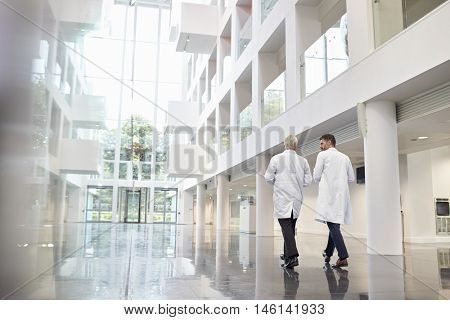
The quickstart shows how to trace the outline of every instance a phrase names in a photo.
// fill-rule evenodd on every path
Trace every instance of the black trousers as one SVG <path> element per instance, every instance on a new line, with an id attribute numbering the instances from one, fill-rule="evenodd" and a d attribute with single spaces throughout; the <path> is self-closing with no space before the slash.
<path id="1" fill-rule="evenodd" d="M 342 260 L 347 258 L 349 257 L 345 244 L 343 237 L 340 230 L 340 224 L 332 223 L 327 221 L 327 225 L 329 229 L 329 234 L 327 246 L 325 250 L 326 255 L 329 257 L 333 255 L 335 247 L 337 249 L 339 258 Z"/>
<path id="2" fill-rule="evenodd" d="M 291 212 L 291 216 L 290 218 L 278 219 L 278 220 L 280 224 L 284 240 L 284 252 L 285 258 L 289 257 L 297 257 L 299 256 L 298 251 L 296 246 L 295 233 L 295 227 L 297 219 L 293 219 L 293 212 Z"/>

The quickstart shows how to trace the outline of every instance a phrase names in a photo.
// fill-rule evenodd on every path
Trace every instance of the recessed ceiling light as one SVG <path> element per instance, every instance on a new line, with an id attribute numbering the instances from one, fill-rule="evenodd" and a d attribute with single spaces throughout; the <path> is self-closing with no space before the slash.
<path id="1" fill-rule="evenodd" d="M 410 141 L 419 141 L 428 139 L 430 137 L 424 136 L 418 136 L 420 137 L 410 139 Z"/>
<path id="2" fill-rule="evenodd" d="M 234 190 L 230 188 L 229 190 L 231 191 Z"/>
<path id="3" fill-rule="evenodd" d="M 247 187 L 249 185 L 243 185 L 243 187 Z"/>

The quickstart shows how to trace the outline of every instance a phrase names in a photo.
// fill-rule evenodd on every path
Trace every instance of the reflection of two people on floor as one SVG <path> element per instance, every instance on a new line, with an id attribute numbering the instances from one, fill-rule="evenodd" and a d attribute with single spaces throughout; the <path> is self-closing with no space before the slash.
<path id="1" fill-rule="evenodd" d="M 340 228 L 341 223 L 351 224 L 351 209 L 348 182 L 353 181 L 354 177 L 353 169 L 349 158 L 335 148 L 336 142 L 334 135 L 326 134 L 320 138 L 320 147 L 321 151 L 318 155 L 313 175 L 315 181 L 319 182 L 319 191 L 316 209 L 316 221 L 327 224 L 329 231 L 327 247 L 322 254 L 328 264 L 336 248 L 339 257 L 333 266 L 338 268 L 348 266 L 348 254 Z M 274 215 L 280 223 L 284 240 L 284 253 L 279 256 L 284 262 L 281 267 L 292 268 L 298 265 L 298 252 L 295 239 L 295 225 L 298 218 L 303 200 L 303 188 L 309 185 L 312 180 L 310 168 L 306 159 L 296 154 L 298 140 L 294 135 L 290 135 L 284 139 L 285 150 L 283 153 L 276 155 L 271 159 L 265 175 L 265 180 L 274 185 L 273 201 L 274 205 Z"/>
<path id="2" fill-rule="evenodd" d="M 348 290 L 349 286 L 348 271 L 340 268 L 332 268 L 329 263 L 326 263 L 323 269 L 325 272 L 326 279 L 327 281 L 331 299 L 334 300 L 343 300 Z M 291 268 L 284 268 L 284 295 L 283 299 L 288 300 L 295 300 L 298 292 L 299 284 L 299 273 Z"/>

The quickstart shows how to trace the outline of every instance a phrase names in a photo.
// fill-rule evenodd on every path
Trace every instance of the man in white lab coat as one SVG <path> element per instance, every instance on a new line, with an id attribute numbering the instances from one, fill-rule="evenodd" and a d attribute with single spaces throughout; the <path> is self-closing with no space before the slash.
<path id="1" fill-rule="evenodd" d="M 311 183 L 312 179 L 309 165 L 306 159 L 296 154 L 296 150 L 298 145 L 298 140 L 294 135 L 290 135 L 284 139 L 285 150 L 283 153 L 276 155 L 271 159 L 265 175 L 265 180 L 274 185 L 273 204 L 274 202 L 274 217 L 278 219 L 282 230 L 284 241 L 284 254 L 279 256 L 284 262 L 281 267 L 288 268 L 292 268 L 298 265 L 298 251 L 296 246 L 295 233 L 295 225 L 299 215 L 303 199 L 303 188 Z"/>
<path id="2" fill-rule="evenodd" d="M 334 136 L 330 134 L 325 134 L 320 139 L 320 147 L 322 151 L 318 155 L 313 175 L 315 181 L 319 182 L 319 192 L 316 209 L 316 221 L 326 223 L 329 229 L 328 245 L 323 253 L 326 263 L 329 263 L 335 248 L 337 249 L 339 258 L 333 267 L 343 267 L 348 266 L 347 258 L 349 257 L 340 228 L 340 224 L 351 224 L 352 220 L 352 215 L 348 182 L 354 181 L 354 172 L 349 157 L 335 149 L 336 141 Z"/>

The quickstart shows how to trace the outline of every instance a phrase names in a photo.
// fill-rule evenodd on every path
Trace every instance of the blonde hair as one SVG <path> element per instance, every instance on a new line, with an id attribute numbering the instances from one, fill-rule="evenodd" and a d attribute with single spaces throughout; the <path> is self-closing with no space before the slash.
<path id="1" fill-rule="evenodd" d="M 284 140 L 285 149 L 294 150 L 294 151 L 297 149 L 298 145 L 298 140 L 296 136 L 294 135 L 288 135 Z"/>

